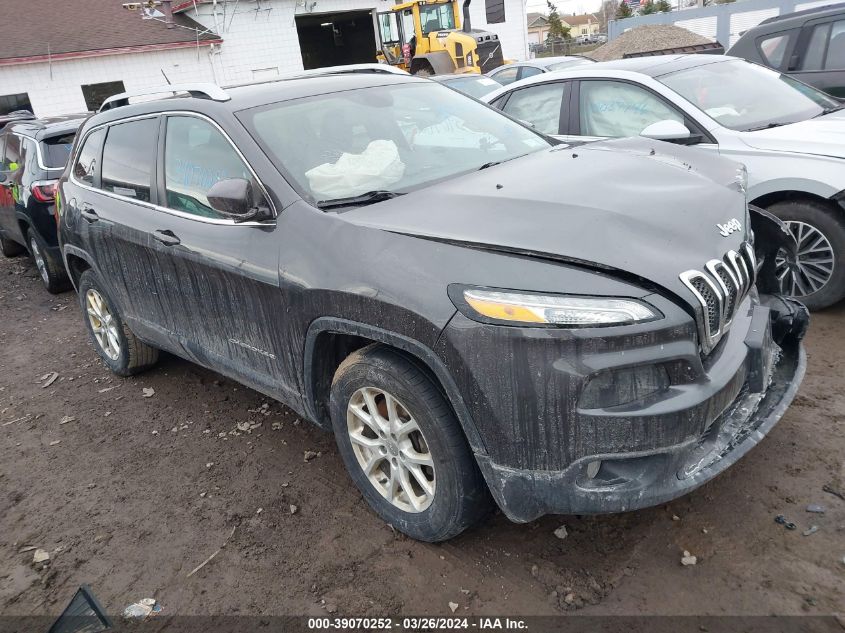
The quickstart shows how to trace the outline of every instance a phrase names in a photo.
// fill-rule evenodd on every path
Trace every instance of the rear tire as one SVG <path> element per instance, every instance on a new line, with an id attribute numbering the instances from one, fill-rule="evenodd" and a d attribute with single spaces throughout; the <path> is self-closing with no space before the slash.
<path id="1" fill-rule="evenodd" d="M 801 237 L 798 253 L 797 266 L 790 267 L 784 262 L 778 271 L 778 275 L 786 273 L 782 288 L 785 294 L 793 296 L 814 311 L 829 307 L 845 297 L 845 219 L 842 211 L 817 200 L 804 199 L 780 202 L 772 205 L 767 209 L 786 223 L 796 237 Z"/>
<path id="2" fill-rule="evenodd" d="M 25 248 L 16 242 L 7 238 L 0 236 L 0 252 L 4 256 L 8 258 L 14 257 L 25 252 Z"/>
<path id="3" fill-rule="evenodd" d="M 139 340 L 125 323 L 117 306 L 110 297 L 95 272 L 89 269 L 82 273 L 78 286 L 81 305 L 85 324 L 95 348 L 103 361 L 110 370 L 119 376 L 131 376 L 152 367 L 158 360 L 159 350 L 148 345 Z"/>
<path id="4" fill-rule="evenodd" d="M 67 274 L 63 267 L 55 262 L 49 255 L 45 243 L 31 227 L 27 233 L 27 238 L 29 245 L 30 253 L 35 263 L 46 289 L 52 294 L 58 294 L 67 290 L 70 288 L 70 282 Z"/>
<path id="5" fill-rule="evenodd" d="M 436 542 L 451 538 L 483 519 L 492 507 L 491 497 L 455 415 L 438 387 L 424 371 L 397 350 L 380 345 L 371 345 L 350 355 L 338 368 L 331 389 L 331 415 L 338 448 L 352 479 L 370 505 L 387 523 L 418 541 Z M 375 407 L 376 416 L 369 411 Z"/>

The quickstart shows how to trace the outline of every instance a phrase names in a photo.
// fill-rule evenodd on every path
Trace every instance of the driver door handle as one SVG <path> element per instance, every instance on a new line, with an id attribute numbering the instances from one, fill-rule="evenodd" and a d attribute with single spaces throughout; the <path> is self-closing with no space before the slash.
<path id="1" fill-rule="evenodd" d="M 172 231 L 168 230 L 157 230 L 153 232 L 153 238 L 159 242 L 166 246 L 172 246 L 179 245 L 181 242 L 180 238 L 173 233 Z"/>
<path id="2" fill-rule="evenodd" d="M 93 223 L 94 222 L 99 221 L 100 217 L 92 207 L 88 206 L 84 206 L 80 212 L 80 215 L 89 222 Z"/>

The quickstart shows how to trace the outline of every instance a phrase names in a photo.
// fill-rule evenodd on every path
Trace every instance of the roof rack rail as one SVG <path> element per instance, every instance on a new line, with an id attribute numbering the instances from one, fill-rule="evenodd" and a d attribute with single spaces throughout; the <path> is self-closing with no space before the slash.
<path id="1" fill-rule="evenodd" d="M 117 94 L 107 98 L 98 110 L 100 112 L 127 105 L 131 97 L 145 96 L 169 93 L 175 95 L 181 93 L 187 93 L 194 97 L 199 97 L 224 102 L 232 99 L 224 90 L 215 84 L 207 83 L 192 83 L 190 84 L 180 84 L 156 86 Z"/>
<path id="2" fill-rule="evenodd" d="M 408 76 L 408 72 L 393 66 L 387 64 L 377 63 L 359 63 L 318 68 L 306 70 L 286 72 L 269 79 L 246 82 L 227 85 L 225 88 L 235 88 L 252 86 L 294 79 L 339 74 L 372 73 L 398 74 Z"/>

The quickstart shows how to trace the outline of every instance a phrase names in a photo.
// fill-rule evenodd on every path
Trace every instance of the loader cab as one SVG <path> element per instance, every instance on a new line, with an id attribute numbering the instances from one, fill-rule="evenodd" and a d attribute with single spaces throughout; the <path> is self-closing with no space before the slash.
<path id="1" fill-rule="evenodd" d="M 406 70 L 410 70 L 411 60 L 416 54 L 428 54 L 433 48 L 429 41 L 429 34 L 445 32 L 439 37 L 448 37 L 448 31 L 455 31 L 460 28 L 460 16 L 457 2 L 453 0 L 429 2 L 416 0 L 394 6 L 391 11 L 377 13 L 382 52 L 389 63 L 407 66 Z"/>

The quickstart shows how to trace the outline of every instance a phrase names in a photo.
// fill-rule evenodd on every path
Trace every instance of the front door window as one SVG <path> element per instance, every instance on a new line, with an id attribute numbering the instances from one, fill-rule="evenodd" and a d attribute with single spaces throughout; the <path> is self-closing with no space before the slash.
<path id="1" fill-rule="evenodd" d="M 164 157 L 166 201 L 166 206 L 177 211 L 207 218 L 222 218 L 211 206 L 207 197 L 208 191 L 216 182 L 226 179 L 252 179 L 251 173 L 227 139 L 210 122 L 194 117 L 175 116 L 168 117 Z"/>
<path id="2" fill-rule="evenodd" d="M 659 121 L 670 120 L 685 123 L 681 113 L 667 105 L 653 93 L 637 85 L 616 81 L 582 81 L 580 87 L 580 121 L 581 135 L 599 137 L 624 137 L 637 136 L 648 126 Z"/>

